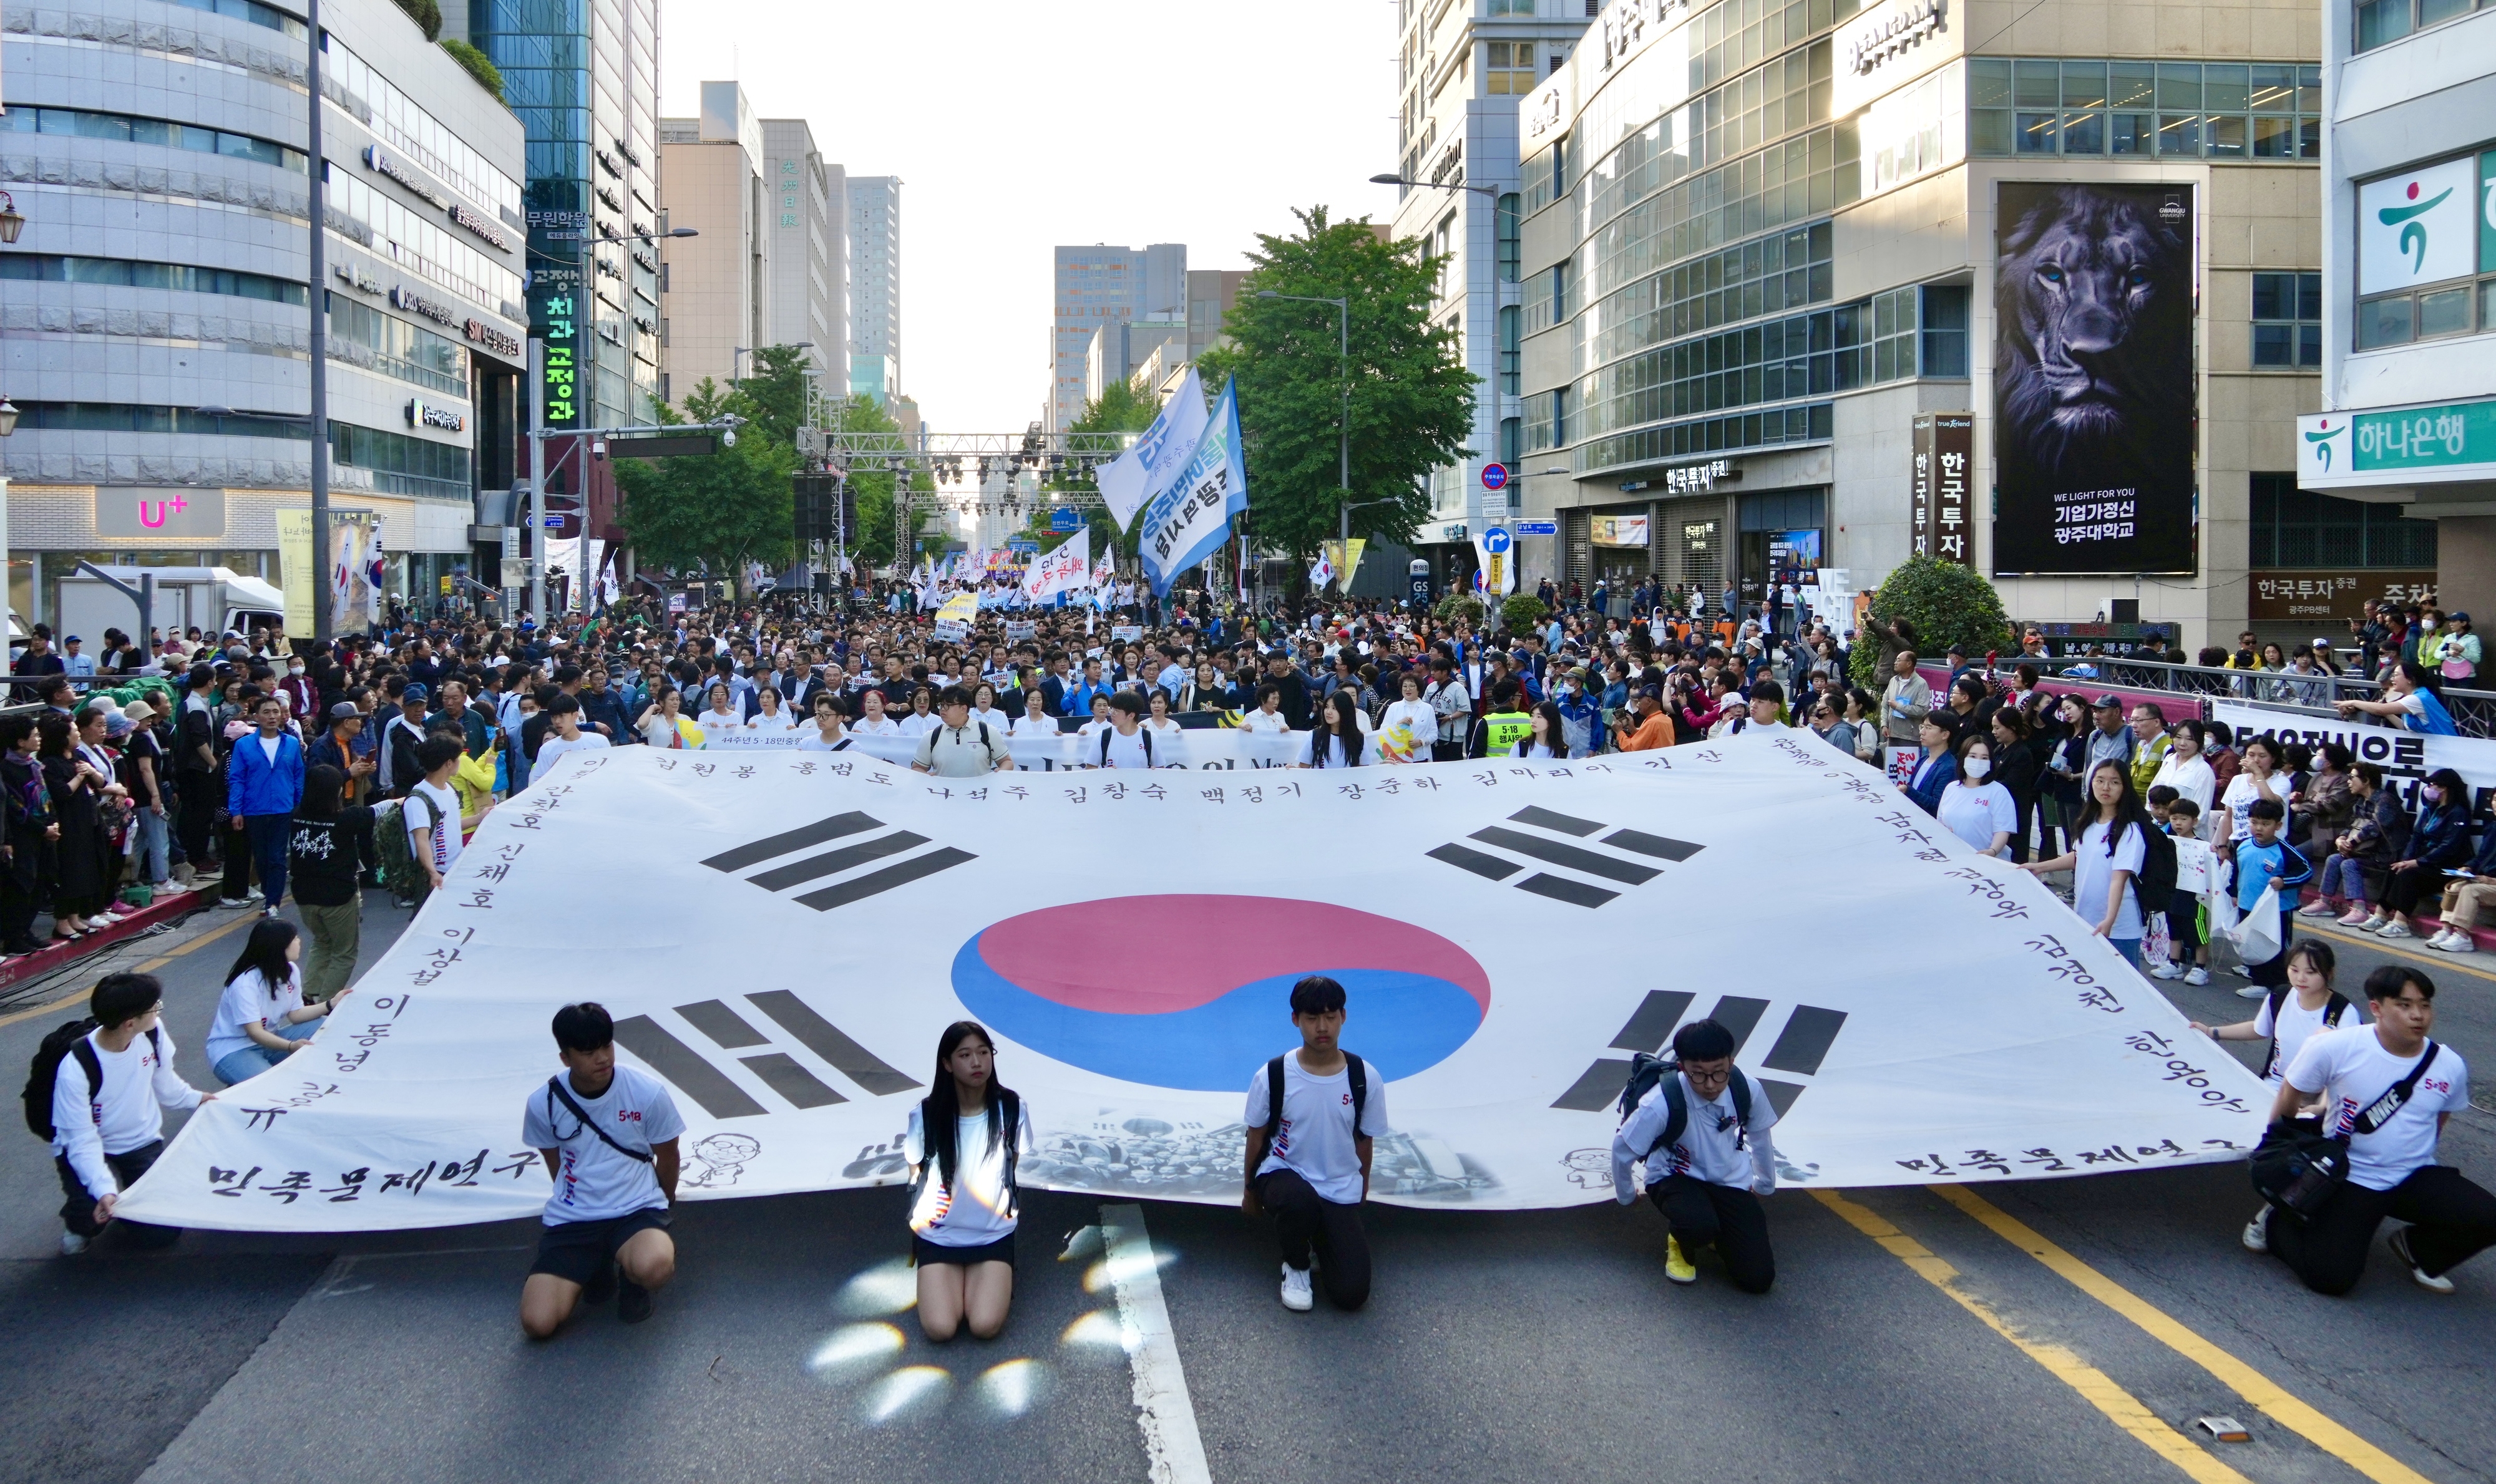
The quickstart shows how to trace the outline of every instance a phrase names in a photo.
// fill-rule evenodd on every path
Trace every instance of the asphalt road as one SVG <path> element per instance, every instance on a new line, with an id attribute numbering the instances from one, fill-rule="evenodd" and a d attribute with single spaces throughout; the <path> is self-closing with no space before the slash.
<path id="1" fill-rule="evenodd" d="M 1646 1480 L 1678 1467 L 1716 1480 L 2495 1480 L 2496 1256 L 2460 1269 L 2456 1297 L 2418 1290 L 2383 1252 L 2354 1298 L 2318 1298 L 2234 1240 L 2255 1203 L 2237 1167 L 2201 1167 L 1985 1187 L 1977 1200 L 1919 1190 L 1777 1194 L 1770 1207 L 1781 1276 L 1770 1296 L 1743 1297 L 1705 1259 L 1696 1287 L 1665 1283 L 1660 1225 L 1649 1208 L 1480 1215 L 1372 1209 L 1380 1277 L 1365 1313 L 1292 1314 L 1278 1307 L 1270 1247 L 1233 1212 L 1149 1203 L 1143 1210 L 1205 1470 L 1171 1479 Z M 592 1311 L 549 1345 L 523 1343 L 513 1318 L 534 1223 L 317 1240 L 196 1233 L 167 1252 L 55 1255 L 57 1190 L 46 1150 L 23 1134 L 1 1145 L 0 1341 L 15 1382 L 0 1391 L 0 1480 L 518 1481 L 1023 1478 L 1141 1480 L 1150 1476 L 1119 1299 L 1097 1253 L 1098 1204 L 1069 1195 L 1028 1196 L 1014 1320 L 997 1342 L 928 1345 L 912 1325 L 893 1190 L 696 1204 L 677 1217 L 682 1275 L 640 1327 Z M 2496 967 L 2418 952 L 2441 988 L 2439 1036 L 2480 1067 L 2480 1104 L 2447 1134 L 2446 1159 L 2496 1180 Z M 239 934 L 215 914 L 126 953 L 167 978 L 169 1014 L 189 1070 Z M 18 1066 L 65 1008 L 0 1018 L 0 1065 Z M 2208 989 L 2162 985 L 2187 1012 L 2209 1021 L 2248 1013 L 2225 978 Z M 2248 1443 L 2201 1439 L 2193 1419 L 2218 1412 L 2249 1424 Z M 2342 934 L 2344 988 L 2387 952 Z M 367 908 L 366 953 L 376 957 L 403 923 L 380 904 Z"/>

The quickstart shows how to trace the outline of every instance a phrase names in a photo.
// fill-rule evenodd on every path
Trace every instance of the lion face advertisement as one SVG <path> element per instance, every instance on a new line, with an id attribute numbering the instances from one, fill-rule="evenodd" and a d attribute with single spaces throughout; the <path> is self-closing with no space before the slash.
<path id="1" fill-rule="evenodd" d="M 2196 568 L 2195 258 L 2191 189 L 2183 186 L 2005 181 L 1998 185 L 1994 439 L 1998 499 L 1993 534 L 1996 573 L 2191 573 Z"/>

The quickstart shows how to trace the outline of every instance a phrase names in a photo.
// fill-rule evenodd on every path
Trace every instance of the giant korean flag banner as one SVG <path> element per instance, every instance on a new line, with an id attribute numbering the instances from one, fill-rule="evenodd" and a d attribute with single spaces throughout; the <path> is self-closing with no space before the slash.
<path id="1" fill-rule="evenodd" d="M 1490 1210 L 1608 1200 L 1607 1146 L 1629 1060 L 1703 1015 L 1735 1033 L 1739 1065 L 1783 1114 L 1774 1135 L 1782 1183 L 1814 1187 L 2004 1180 L 2234 1160 L 2260 1136 L 2267 1098 L 2250 1071 L 2205 1039 L 2042 883 L 1967 850 L 1864 767 L 1806 737 L 1746 737 L 1609 760 L 1275 770 L 1023 773 L 946 781 L 852 754 L 576 752 L 485 819 L 446 883 L 301 1054 L 203 1107 L 120 1206 L 129 1218 L 190 1227 L 312 1231 L 447 1225 L 533 1215 L 549 1190 L 542 1159 L 519 1139 L 523 1105 L 558 1067 L 547 1023 L 565 1000 L 596 997 L 615 1015 L 619 1058 L 665 1080 L 684 1116 L 682 1196 L 700 1200 L 900 1183 L 906 1113 L 924 1093 L 941 1029 L 969 1016 L 995 1033 L 1000 1079 L 1028 1098 L 1039 1143 L 1020 1179 L 1052 1190 L 1228 1204 L 1239 1198 L 1245 1094 L 1265 1060 L 1296 1047 L 1287 995 L 1300 975 L 1328 973 L 1348 987 L 1347 1042 L 1386 1084 L 1393 1132 L 1378 1142 L 1372 1196 L 1391 1204 Z M 1672 952 L 1673 931 L 1782 909 L 1763 882 L 1805 890 L 1825 974 L 1801 973 L 1775 930 L 1726 952 Z M 1141 941 L 1211 946 L 1154 960 L 1106 946 Z M 747 928 L 724 969 L 711 922 Z"/>
<path id="2" fill-rule="evenodd" d="M 1230 538 L 1229 516 L 1247 508 L 1247 483 L 1236 404 L 1235 383 L 1228 381 L 1218 406 L 1182 475 L 1145 510 L 1139 529 L 1139 545 L 1147 576 L 1156 595 L 1166 596 L 1176 577 L 1210 557 Z"/>
<path id="3" fill-rule="evenodd" d="M 1097 473 L 1096 482 L 1106 506 L 1122 532 L 1131 524 L 1139 509 L 1164 492 L 1184 471 L 1210 419 L 1198 372 L 1191 367 L 1178 388 L 1134 446 Z"/>

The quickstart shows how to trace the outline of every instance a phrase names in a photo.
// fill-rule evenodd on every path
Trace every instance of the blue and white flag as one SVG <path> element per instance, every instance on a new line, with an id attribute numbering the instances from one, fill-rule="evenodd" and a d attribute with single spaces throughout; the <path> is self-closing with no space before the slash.
<path id="1" fill-rule="evenodd" d="M 1133 447 L 1097 473 L 1096 481 L 1107 508 L 1122 532 L 1130 526 L 1138 511 L 1168 489 L 1183 473 L 1210 419 L 1197 371 L 1191 367 L 1178 389 Z"/>
<path id="2" fill-rule="evenodd" d="M 1247 485 L 1233 382 L 1227 382 L 1222 397 L 1179 478 L 1145 507 L 1139 529 L 1139 543 L 1146 573 L 1156 596 L 1166 596 L 1177 575 L 1194 568 L 1219 549 L 1230 535 L 1230 515 L 1247 509 Z"/>

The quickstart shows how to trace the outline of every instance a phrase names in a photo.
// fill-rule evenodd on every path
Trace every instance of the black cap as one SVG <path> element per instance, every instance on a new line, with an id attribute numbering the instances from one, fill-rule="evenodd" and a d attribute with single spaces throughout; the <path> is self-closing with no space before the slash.
<path id="1" fill-rule="evenodd" d="M 2123 704 L 2119 697 L 2111 694 L 2106 694 L 2097 697 L 2092 704 L 2095 709 L 2112 709 L 2121 710 Z"/>

